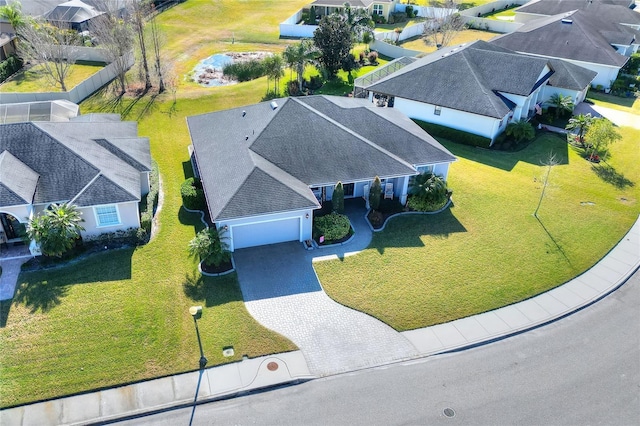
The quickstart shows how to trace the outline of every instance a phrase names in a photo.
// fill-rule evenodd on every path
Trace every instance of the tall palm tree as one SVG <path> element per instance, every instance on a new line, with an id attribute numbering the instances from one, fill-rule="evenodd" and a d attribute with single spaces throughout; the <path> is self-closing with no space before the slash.
<path id="1" fill-rule="evenodd" d="M 2 18 L 9 22 L 16 32 L 25 24 L 25 19 L 22 13 L 21 8 L 21 4 L 16 1 L 12 2 L 0 7 L 0 18 Z"/>
<path id="2" fill-rule="evenodd" d="M 27 228 L 27 236 L 38 243 L 41 251 L 44 255 L 61 257 L 66 252 L 73 247 L 75 241 L 80 238 L 81 233 L 84 229 L 80 224 L 83 220 L 80 213 L 75 205 L 64 203 L 62 204 L 53 204 L 44 213 L 34 217 L 29 222 Z"/>
<path id="3" fill-rule="evenodd" d="M 588 129 L 591 125 L 593 123 L 594 117 L 593 118 L 590 112 L 586 114 L 580 114 L 569 119 L 568 123 L 565 128 L 565 129 L 570 131 L 577 130 L 578 138 L 581 145 L 584 146 L 584 136 Z"/>
<path id="4" fill-rule="evenodd" d="M 272 79 L 274 80 L 274 93 L 278 96 L 280 92 L 279 87 L 279 83 L 280 79 L 284 74 L 284 61 L 282 56 L 278 54 L 274 54 L 265 58 L 264 63 L 266 73 L 268 80 L 267 95 L 269 92 L 269 80 Z"/>
<path id="5" fill-rule="evenodd" d="M 304 71 L 307 65 L 315 63 L 318 55 L 318 51 L 313 42 L 313 40 L 307 39 L 303 39 L 299 43 L 288 46 L 283 53 L 283 57 L 285 61 L 292 70 L 295 69 L 297 76 L 297 80 L 300 92 L 302 90 L 303 81 L 304 75 Z"/>
<path id="6" fill-rule="evenodd" d="M 561 113 L 569 112 L 573 112 L 574 104 L 572 98 L 568 95 L 566 96 L 559 93 L 555 93 L 557 94 L 552 95 L 548 102 L 555 107 L 555 116 L 557 120 Z"/>

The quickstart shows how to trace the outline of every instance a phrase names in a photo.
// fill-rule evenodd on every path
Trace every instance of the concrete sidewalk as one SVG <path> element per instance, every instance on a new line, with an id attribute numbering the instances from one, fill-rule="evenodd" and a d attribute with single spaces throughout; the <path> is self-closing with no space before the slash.
<path id="1" fill-rule="evenodd" d="M 596 302 L 621 286 L 640 266 L 640 217 L 622 240 L 600 261 L 586 272 L 563 285 L 532 298 L 503 308 L 439 325 L 402 333 L 416 348 L 421 357 L 461 350 L 491 342 L 533 329 L 567 316 Z M 0 425 L 77 425 L 111 421 L 179 407 L 192 406 L 200 373 L 197 371 L 178 375 L 4 410 L 0 411 Z M 301 350 L 253 359 L 204 370 L 198 394 L 198 403 L 240 395 L 249 391 L 313 379 Z"/>

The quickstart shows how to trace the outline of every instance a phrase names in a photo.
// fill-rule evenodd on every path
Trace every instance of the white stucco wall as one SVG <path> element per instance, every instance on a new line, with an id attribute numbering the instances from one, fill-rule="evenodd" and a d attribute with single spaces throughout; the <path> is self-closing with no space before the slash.
<path id="1" fill-rule="evenodd" d="M 230 251 L 234 251 L 233 238 L 233 226 L 245 225 L 275 221 L 291 218 L 298 218 L 300 225 L 300 236 L 299 241 L 304 241 L 312 237 L 313 209 L 306 209 L 300 210 L 261 215 L 254 216 L 243 218 L 227 220 L 222 220 L 215 223 L 217 229 L 229 237 L 229 246 Z M 225 226 L 229 228 L 225 230 Z"/>
<path id="2" fill-rule="evenodd" d="M 31 206 L 27 205 L 22 206 L 18 206 L 4 207 L 0 208 L 0 213 L 6 213 L 11 215 L 17 219 L 21 223 L 28 223 Z"/>
<path id="3" fill-rule="evenodd" d="M 544 86 L 543 94 L 543 98 L 545 102 L 549 100 L 554 94 L 560 94 L 564 96 L 570 96 L 574 104 L 581 102 L 584 98 L 584 93 L 586 92 L 586 88 L 583 92 L 556 87 L 550 86 L 546 85 L 548 86 Z"/>
<path id="4" fill-rule="evenodd" d="M 494 138 L 499 133 L 500 127 L 499 128 L 500 119 L 464 112 L 448 108 L 442 107 L 440 116 L 434 114 L 435 105 L 423 103 L 411 100 L 395 97 L 394 107 L 412 119 L 417 119 L 480 135 L 490 138 Z M 505 124 L 507 116 L 503 118 L 503 129 Z"/>
<path id="5" fill-rule="evenodd" d="M 140 225 L 139 219 L 138 202 L 130 202 L 126 203 L 117 204 L 118 215 L 119 213 L 120 223 L 116 225 L 108 226 L 98 227 L 95 212 L 93 207 L 85 207 L 78 209 L 82 214 L 83 221 L 82 226 L 86 229 L 82 234 L 83 238 L 85 236 L 97 235 L 102 233 L 113 232 L 120 230 L 124 230 L 132 228 L 138 228 Z"/>

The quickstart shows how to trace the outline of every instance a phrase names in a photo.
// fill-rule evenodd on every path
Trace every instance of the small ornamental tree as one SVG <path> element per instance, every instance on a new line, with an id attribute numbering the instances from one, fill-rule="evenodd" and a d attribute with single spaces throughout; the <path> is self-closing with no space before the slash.
<path id="1" fill-rule="evenodd" d="M 371 209 L 375 211 L 379 208 L 381 199 L 382 189 L 380 177 L 376 176 L 373 182 L 369 191 L 369 202 Z"/>
<path id="2" fill-rule="evenodd" d="M 334 189 L 332 197 L 332 201 L 333 211 L 342 214 L 344 210 L 344 191 L 343 184 L 339 181 L 336 185 Z"/>
<path id="3" fill-rule="evenodd" d="M 574 104 L 571 96 L 567 95 L 566 96 L 558 93 L 552 95 L 548 101 L 549 104 L 555 108 L 555 117 L 556 119 L 565 114 L 572 112 L 574 108 Z"/>
<path id="4" fill-rule="evenodd" d="M 593 160 L 599 153 L 599 149 L 605 149 L 611 144 L 623 138 L 615 129 L 611 121 L 603 117 L 601 118 L 595 118 L 587 131 L 585 135 L 585 141 L 594 146 L 588 159 Z"/>
<path id="5" fill-rule="evenodd" d="M 221 237 L 218 231 L 214 228 L 206 228 L 199 232 L 188 244 L 188 251 L 191 257 L 201 260 L 205 265 L 210 266 L 212 265 L 217 267 L 224 263 L 229 261 L 231 257 L 231 253 L 228 249 L 228 245 L 225 237 Z"/>
<path id="6" fill-rule="evenodd" d="M 517 144 L 523 141 L 529 141 L 534 139 L 535 135 L 535 131 L 532 125 L 528 122 L 524 120 L 519 120 L 521 121 L 513 122 L 508 124 L 505 130 L 505 134 L 513 139 L 515 142 Z"/>
<path id="7" fill-rule="evenodd" d="M 584 136 L 587 131 L 592 123 L 593 123 L 594 117 L 593 118 L 590 112 L 586 114 L 580 114 L 569 119 L 568 123 L 565 128 L 567 130 L 576 130 L 577 132 L 579 143 L 584 147 Z"/>
<path id="8" fill-rule="evenodd" d="M 38 244 L 43 255 L 60 257 L 74 246 L 75 241 L 81 237 L 81 233 L 84 229 L 80 224 L 83 220 L 80 213 L 75 205 L 65 204 L 52 204 L 50 208 L 44 212 L 34 217 L 29 221 L 26 232 L 29 238 L 33 240 Z"/>

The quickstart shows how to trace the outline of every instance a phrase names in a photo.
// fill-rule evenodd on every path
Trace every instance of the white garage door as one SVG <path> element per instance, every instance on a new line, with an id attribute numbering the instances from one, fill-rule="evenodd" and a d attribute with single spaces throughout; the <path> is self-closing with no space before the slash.
<path id="1" fill-rule="evenodd" d="M 231 226 L 231 236 L 233 241 L 234 249 L 292 241 L 299 241 L 300 235 L 300 229 L 299 218 L 292 218 L 268 222 L 252 224 Z"/>

